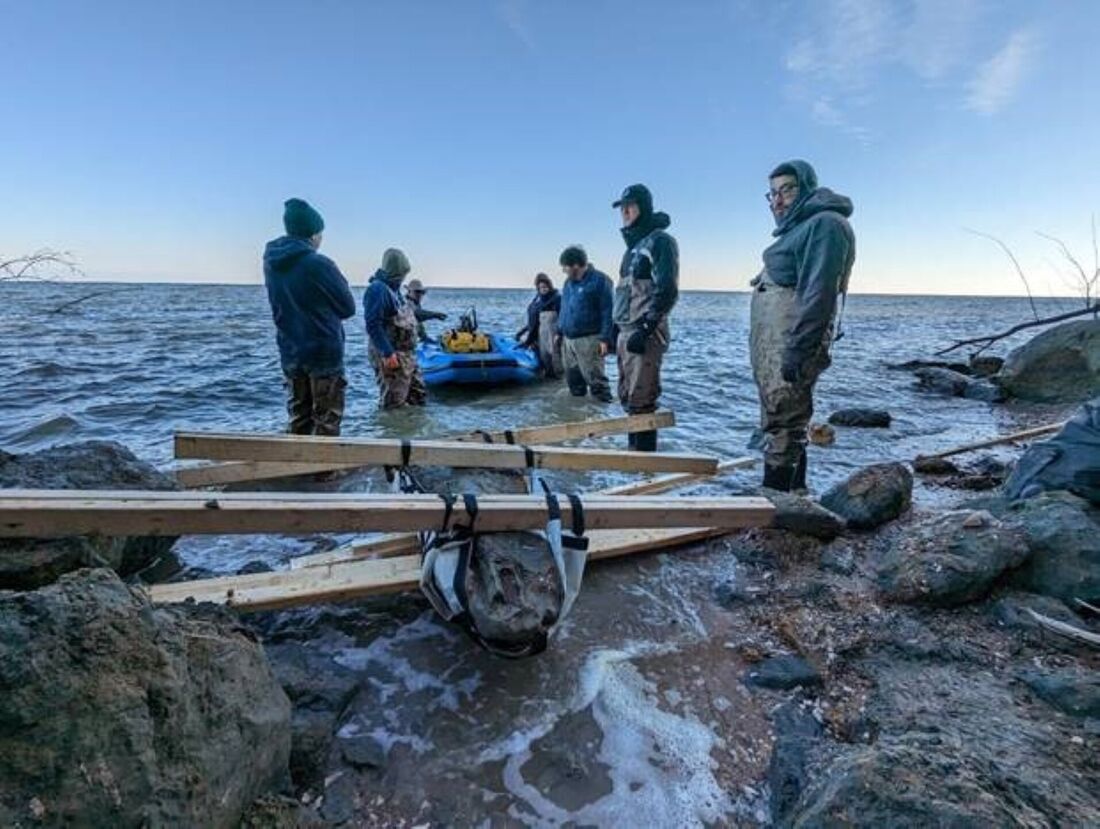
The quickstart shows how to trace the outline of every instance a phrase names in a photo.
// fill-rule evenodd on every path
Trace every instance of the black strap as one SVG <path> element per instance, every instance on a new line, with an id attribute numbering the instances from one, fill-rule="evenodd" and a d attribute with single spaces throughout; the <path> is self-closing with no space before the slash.
<path id="1" fill-rule="evenodd" d="M 456 497 L 450 493 L 440 493 L 439 496 L 443 501 L 445 506 L 445 511 L 443 521 L 441 526 L 440 533 L 444 534 L 448 532 L 451 518 L 453 513 L 453 508 L 456 502 Z"/>
<path id="2" fill-rule="evenodd" d="M 545 498 L 547 506 L 548 516 L 550 521 L 560 520 L 561 516 L 560 504 L 556 496 L 547 488 L 545 494 Z"/>
<path id="3" fill-rule="evenodd" d="M 516 442 L 516 438 L 514 433 L 512 430 L 506 429 L 503 434 L 504 434 L 505 442 L 510 445 L 514 445 Z"/>
<path id="4" fill-rule="evenodd" d="M 479 508 L 476 495 L 472 493 L 466 493 L 462 495 L 465 510 L 469 518 L 469 529 L 472 533 L 479 512 Z"/>
<path id="5" fill-rule="evenodd" d="M 408 467 L 411 454 L 411 450 L 412 448 L 411 441 L 407 439 L 402 439 L 400 448 L 401 454 L 401 467 Z"/>
<path id="6" fill-rule="evenodd" d="M 489 444 L 494 443 L 494 439 L 491 433 L 487 431 L 483 430 L 476 430 L 474 434 L 480 435 L 484 443 Z"/>
<path id="7" fill-rule="evenodd" d="M 576 493 L 567 493 L 567 497 L 570 501 L 572 522 L 572 532 L 574 536 L 580 537 L 584 535 L 586 526 L 584 508 L 580 498 Z"/>
<path id="8" fill-rule="evenodd" d="M 525 464 L 528 469 L 535 468 L 536 464 L 536 459 L 535 452 L 529 446 L 523 445 L 520 447 L 523 449 L 525 458 Z"/>

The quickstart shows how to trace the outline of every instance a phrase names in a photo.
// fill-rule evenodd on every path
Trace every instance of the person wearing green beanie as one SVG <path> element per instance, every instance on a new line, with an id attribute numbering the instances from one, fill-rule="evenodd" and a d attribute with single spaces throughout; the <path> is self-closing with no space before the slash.
<path id="1" fill-rule="evenodd" d="M 277 342 L 288 395 L 289 432 L 293 434 L 339 435 L 345 402 L 344 341 L 343 321 L 355 315 L 355 302 L 346 279 L 332 260 L 317 252 L 322 240 L 323 220 L 319 212 L 302 199 L 290 198 L 284 204 L 283 224 L 287 234 L 267 243 L 263 258 L 265 284 L 277 334 Z"/>
<path id="2" fill-rule="evenodd" d="M 368 338 L 368 357 L 375 374 L 380 396 L 379 406 L 383 409 L 392 409 L 410 405 L 423 406 L 427 399 L 427 390 L 420 371 L 416 354 L 417 338 L 417 323 L 414 304 L 401 294 L 400 287 L 411 268 L 408 258 L 399 248 L 389 248 L 383 254 L 381 266 L 369 280 L 363 301 L 365 327 Z"/>

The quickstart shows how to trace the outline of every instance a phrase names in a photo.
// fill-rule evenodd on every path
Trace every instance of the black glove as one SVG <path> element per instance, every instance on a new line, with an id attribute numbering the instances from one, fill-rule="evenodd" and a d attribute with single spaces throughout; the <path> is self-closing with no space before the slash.
<path id="1" fill-rule="evenodd" d="M 448 314 L 441 312 L 430 312 L 430 316 L 429 319 L 438 320 L 442 321 L 448 319 Z"/>
<path id="2" fill-rule="evenodd" d="M 781 375 L 784 381 L 792 384 L 798 382 L 801 377 L 801 369 L 802 359 L 798 354 L 788 349 L 784 351 L 781 363 Z"/>
<path id="3" fill-rule="evenodd" d="M 641 322 L 638 327 L 631 333 L 627 339 L 626 347 L 628 352 L 640 355 L 645 354 L 647 341 L 656 329 L 658 324 L 657 320 L 647 316 Z"/>

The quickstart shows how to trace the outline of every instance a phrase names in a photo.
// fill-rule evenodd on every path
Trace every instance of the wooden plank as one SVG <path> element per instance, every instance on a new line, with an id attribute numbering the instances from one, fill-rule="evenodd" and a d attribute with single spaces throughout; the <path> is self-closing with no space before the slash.
<path id="1" fill-rule="evenodd" d="M 305 605 L 357 599 L 373 595 L 418 589 L 420 575 L 420 555 L 409 555 L 395 558 L 356 560 L 294 570 L 226 577 L 151 586 L 148 590 L 155 603 L 177 603 L 189 600 L 225 604 L 242 611 L 276 610 Z M 657 550 L 668 550 L 731 532 L 713 528 L 686 528 L 621 531 L 595 531 L 590 534 L 589 559 L 598 560 Z"/>
<path id="2" fill-rule="evenodd" d="M 533 466 L 537 468 L 579 470 L 610 470 L 632 472 L 676 472 L 713 475 L 718 461 L 712 457 L 691 454 L 635 452 L 622 450 L 466 443 L 453 441 L 417 440 L 410 443 L 409 465 L 466 468 L 523 469 L 528 467 L 528 451 Z M 400 466 L 402 462 L 401 441 L 392 439 L 240 434 L 198 434 L 176 433 L 176 458 L 204 457 L 217 460 L 354 463 L 365 466 Z"/>
<path id="3" fill-rule="evenodd" d="M 670 427 L 675 424 L 675 417 L 672 411 L 662 410 L 656 413 L 562 423 L 539 427 L 526 427 L 508 431 L 479 431 L 458 435 L 450 439 L 460 442 L 486 442 L 486 436 L 496 443 L 514 442 L 524 444 L 552 444 L 565 441 Z M 326 472 L 362 468 L 358 463 L 308 463 L 257 461 L 234 461 L 180 469 L 175 472 L 177 481 L 186 488 L 197 488 Z"/>
<path id="4" fill-rule="evenodd" d="M 293 534 L 346 531 L 355 532 L 432 529 L 441 526 L 445 508 L 437 495 L 412 495 L 267 493 L 233 493 L 210 499 L 201 494 L 181 492 L 42 490 L 1 490 L 0 495 L 0 537 L 50 537 L 93 534 L 109 536 L 266 533 Z M 712 526 L 730 528 L 767 525 L 775 508 L 764 498 L 704 498 L 589 496 L 584 498 L 586 525 L 593 529 Z M 545 524 L 545 500 L 539 495 L 487 495 L 479 497 L 478 529 L 488 532 L 539 528 Z M 572 520 L 568 499 L 562 498 L 563 520 Z M 460 521 L 464 516 L 460 505 L 454 517 Z"/>
<path id="5" fill-rule="evenodd" d="M 395 534 L 326 552 L 296 557 L 289 563 L 290 569 L 325 565 L 340 561 L 346 561 L 370 558 L 381 558 L 417 554 L 421 550 L 417 534 Z M 680 487 L 709 480 L 712 476 L 684 474 L 657 477 L 650 480 L 631 482 L 602 490 L 597 494 L 630 496 L 662 493 Z M 749 467 L 756 463 L 756 459 L 747 457 L 721 462 L 718 467 L 720 472 Z"/>

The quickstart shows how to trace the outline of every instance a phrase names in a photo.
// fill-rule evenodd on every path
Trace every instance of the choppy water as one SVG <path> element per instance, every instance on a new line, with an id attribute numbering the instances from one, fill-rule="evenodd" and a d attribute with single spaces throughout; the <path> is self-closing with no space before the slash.
<path id="1" fill-rule="evenodd" d="M 592 568 L 573 613 L 544 656 L 516 663 L 499 660 L 479 650 L 412 600 L 410 614 L 380 600 L 286 618 L 284 626 L 306 625 L 311 649 L 328 652 L 359 676 L 357 696 L 339 724 L 342 735 L 371 734 L 388 753 L 385 789 L 391 810 L 408 817 L 430 799 L 439 821 L 475 824 L 504 814 L 525 825 L 620 825 L 644 815 L 646 826 L 767 825 L 767 791 L 759 786 L 769 757 L 767 710 L 738 680 L 746 665 L 735 655 L 745 619 L 716 609 L 709 593 L 714 579 L 736 572 L 738 551 L 732 539 L 715 541 L 692 554 L 641 556 Z M 157 465 L 170 466 L 173 429 L 279 431 L 284 425 L 283 391 L 266 299 L 262 287 L 143 285 L 90 299 L 58 314 L 51 309 L 104 286 L 0 283 L 0 449 L 21 452 L 88 438 L 116 439 Z M 909 373 L 885 370 L 885 363 L 929 357 L 953 337 L 996 330 L 1029 317 L 1026 300 L 856 296 L 849 301 L 846 336 L 819 386 L 819 416 L 841 406 L 884 406 L 896 418 L 890 430 L 840 430 L 835 446 L 811 449 L 811 483 L 819 491 L 857 465 L 916 455 L 1013 429 L 1052 413 L 917 393 Z M 663 433 L 665 448 L 742 456 L 758 415 L 747 355 L 748 295 L 687 293 L 675 310 L 673 346 L 666 361 L 664 404 L 677 412 L 678 426 Z M 572 398 L 561 383 L 498 390 L 480 395 L 457 391 L 435 394 L 424 410 L 377 413 L 361 321 L 347 324 L 350 387 L 346 435 L 422 435 L 548 423 L 617 413 L 619 409 Z M 276 565 L 314 548 L 318 539 L 258 537 L 182 538 L 176 549 L 188 564 L 228 572 L 255 558 Z M 454 314 L 475 303 L 485 328 L 515 331 L 529 292 L 436 290 L 429 305 Z M 1069 301 L 1042 301 L 1040 312 L 1066 310 Z M 918 504 L 943 496 L 918 487 Z M 614 473 L 592 477 L 592 487 L 613 481 Z"/>

